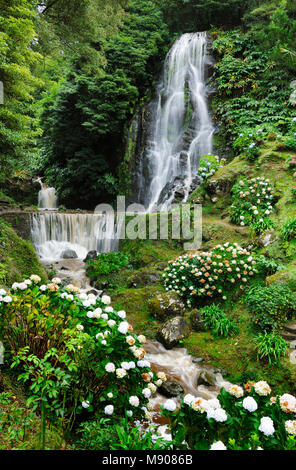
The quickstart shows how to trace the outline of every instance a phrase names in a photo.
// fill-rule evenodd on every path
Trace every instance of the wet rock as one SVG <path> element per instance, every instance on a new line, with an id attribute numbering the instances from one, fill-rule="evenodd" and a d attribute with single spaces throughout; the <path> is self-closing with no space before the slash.
<path id="1" fill-rule="evenodd" d="M 181 316 L 185 315 L 185 306 L 176 293 L 171 292 L 169 293 L 163 293 L 159 294 L 151 299 L 150 299 L 148 303 L 149 309 L 152 315 L 159 320 L 164 320 L 170 317 Z"/>
<path id="2" fill-rule="evenodd" d="M 97 258 L 98 254 L 99 253 L 95 250 L 93 250 L 88 252 L 86 257 L 83 261 L 85 262 L 89 260 L 93 260 Z"/>
<path id="3" fill-rule="evenodd" d="M 202 357 L 198 358 L 193 358 L 192 361 L 193 364 L 198 364 L 204 361 L 204 358 Z"/>
<path id="4" fill-rule="evenodd" d="M 261 235 L 258 239 L 258 244 L 263 247 L 265 247 L 273 243 L 277 240 L 278 240 L 278 237 L 276 233 L 272 231 L 271 231 Z"/>
<path id="5" fill-rule="evenodd" d="M 203 319 L 197 309 L 194 309 L 190 314 L 190 319 L 191 325 L 193 330 L 197 332 L 204 331 L 206 330 Z"/>
<path id="6" fill-rule="evenodd" d="M 191 328 L 190 326 L 183 317 L 178 316 L 167 321 L 164 324 L 157 332 L 157 339 L 164 345 L 166 349 L 171 349 L 179 343 L 179 341 L 184 339 L 190 334 Z"/>
<path id="7" fill-rule="evenodd" d="M 74 259 L 78 258 L 77 254 L 74 250 L 70 249 L 69 249 L 62 251 L 61 258 L 64 259 Z"/>
<path id="8" fill-rule="evenodd" d="M 92 289 L 88 291 L 87 290 L 87 295 L 92 294 L 96 295 L 94 296 L 99 296 L 102 291 L 98 291 L 97 289 Z"/>
<path id="9" fill-rule="evenodd" d="M 197 385 L 214 386 L 218 385 L 217 384 L 217 380 L 216 377 L 214 373 L 208 370 L 205 369 L 201 371 L 199 376 L 197 380 Z"/>
<path id="10" fill-rule="evenodd" d="M 61 271 L 69 271 L 69 268 L 63 266 L 59 269 L 61 269 Z"/>
<path id="11" fill-rule="evenodd" d="M 168 382 L 164 382 L 159 388 L 158 391 L 163 395 L 170 398 L 171 397 L 176 397 L 181 395 L 184 393 L 184 389 L 183 388 L 179 383 L 171 381 L 166 381 Z"/>

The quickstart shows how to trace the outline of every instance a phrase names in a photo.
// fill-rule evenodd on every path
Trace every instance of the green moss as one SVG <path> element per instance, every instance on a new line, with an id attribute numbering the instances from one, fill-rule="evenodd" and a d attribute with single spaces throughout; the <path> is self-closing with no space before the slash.
<path id="1" fill-rule="evenodd" d="M 0 263 L 2 267 L 0 267 L 0 284 L 9 286 L 14 282 L 18 282 L 24 279 L 24 277 L 28 277 L 32 274 L 38 274 L 44 281 L 47 277 L 43 267 L 39 261 L 34 249 L 32 245 L 29 241 L 25 241 L 18 237 L 14 230 L 4 220 L 0 218 Z"/>

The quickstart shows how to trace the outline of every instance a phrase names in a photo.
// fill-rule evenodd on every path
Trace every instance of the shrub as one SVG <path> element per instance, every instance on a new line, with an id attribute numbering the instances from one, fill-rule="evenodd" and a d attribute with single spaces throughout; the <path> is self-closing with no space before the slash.
<path id="1" fill-rule="evenodd" d="M 243 226 L 258 223 L 258 222 L 267 224 L 266 219 L 273 209 L 274 197 L 272 193 L 273 189 L 272 185 L 269 180 L 262 177 L 258 177 L 250 180 L 243 178 L 233 186 L 232 191 L 233 199 L 233 203 L 230 210 L 231 220 L 235 224 Z"/>
<path id="2" fill-rule="evenodd" d="M 179 449 L 210 450 L 220 449 L 225 450 L 284 450 L 296 450 L 296 422 L 294 418 L 296 410 L 296 397 L 288 394 L 270 398 L 271 390 L 268 384 L 263 381 L 255 382 L 249 382 L 243 387 L 235 385 L 229 386 L 227 392 L 223 387 L 217 399 L 208 400 L 188 394 L 182 400 L 180 409 L 176 409 L 168 400 L 162 408 L 163 416 L 170 419 L 171 428 L 174 445 Z"/>
<path id="3" fill-rule="evenodd" d="M 255 258 L 256 260 L 256 269 L 259 274 L 262 274 L 266 276 L 269 276 L 284 268 L 284 265 L 278 263 L 277 261 L 272 258 L 268 258 L 263 255 L 260 255 Z"/>
<path id="4" fill-rule="evenodd" d="M 144 336 L 134 334 L 132 326 L 126 321 L 126 313 L 122 311 L 116 312 L 110 304 L 111 300 L 107 295 L 100 298 L 82 293 L 74 285 L 62 286 L 60 279 L 56 278 L 46 285 L 40 285 L 40 276 L 33 276 L 21 283 L 14 283 L 10 291 L 0 290 L 0 339 L 5 343 L 6 351 L 13 357 L 11 365 L 19 371 L 19 379 L 28 384 L 30 392 L 28 402 L 33 408 L 41 411 L 41 424 L 44 426 L 46 416 L 58 416 L 72 424 L 77 414 L 85 416 L 94 414 L 98 417 L 109 417 L 115 421 L 127 413 L 131 419 L 139 419 L 148 414 L 144 406 L 148 406 L 149 398 L 166 377 L 161 373 L 155 374 L 151 371 L 149 362 L 144 360 L 145 352 L 143 344 L 146 340 Z"/>
<path id="5" fill-rule="evenodd" d="M 171 445 L 171 441 L 166 441 L 159 437 L 154 432 L 154 427 L 152 426 L 146 430 L 138 426 L 136 427 L 131 426 L 127 419 L 125 418 L 117 425 L 112 425 L 109 420 L 103 419 L 99 421 L 95 421 L 83 423 L 80 427 L 81 438 L 77 442 L 76 449 L 91 450 L 161 450 L 168 449 Z"/>
<path id="6" fill-rule="evenodd" d="M 282 226 L 280 234 L 281 238 L 285 241 L 289 241 L 294 238 L 296 237 L 296 217 L 295 219 L 291 219 L 289 220 Z"/>
<path id="7" fill-rule="evenodd" d="M 203 155 L 200 160 L 199 164 L 198 175 L 202 180 L 203 181 L 209 179 L 218 169 L 223 167 L 225 163 L 225 159 L 221 159 L 220 161 L 218 156 L 208 155 Z"/>
<path id="8" fill-rule="evenodd" d="M 269 364 L 278 363 L 280 362 L 281 356 L 285 355 L 287 351 L 287 344 L 285 340 L 281 336 L 278 332 L 274 331 L 270 333 L 266 333 L 259 334 L 256 340 L 256 349 L 260 360 L 267 359 Z"/>
<path id="9" fill-rule="evenodd" d="M 88 260 L 87 263 L 88 264 L 87 271 L 88 276 L 93 277 L 98 277 L 102 275 L 107 275 L 111 273 L 115 272 L 124 267 L 128 267 L 130 263 L 130 258 L 127 254 L 120 252 L 110 252 L 108 253 L 103 253 L 99 254 L 96 260 Z"/>
<path id="10" fill-rule="evenodd" d="M 190 306 L 199 298 L 209 298 L 220 296 L 226 301 L 226 293 L 235 287 L 238 287 L 243 290 L 249 279 L 254 275 L 256 262 L 247 250 L 242 248 L 237 244 L 226 243 L 223 245 L 217 245 L 211 252 L 199 252 L 182 256 L 170 262 L 163 275 L 165 287 L 167 291 L 173 291 L 186 299 L 188 305 Z"/>
<path id="11" fill-rule="evenodd" d="M 207 306 L 200 310 L 200 313 L 203 319 L 205 327 L 211 330 L 214 336 L 226 337 L 232 334 L 236 334 L 238 331 L 237 325 L 232 321 L 228 319 L 225 313 L 219 306 L 215 305 Z"/>
<path id="12" fill-rule="evenodd" d="M 296 311 L 296 296 L 286 284 L 279 284 L 277 285 L 272 285 L 268 287 L 258 285 L 250 288 L 245 298 L 246 304 L 249 311 L 252 314 L 254 323 L 259 326 L 262 330 L 267 332 L 279 329 Z"/>

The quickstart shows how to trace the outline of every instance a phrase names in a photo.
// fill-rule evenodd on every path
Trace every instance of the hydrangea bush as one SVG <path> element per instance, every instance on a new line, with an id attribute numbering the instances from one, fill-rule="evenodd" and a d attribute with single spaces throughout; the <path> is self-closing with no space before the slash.
<path id="1" fill-rule="evenodd" d="M 232 189 L 233 203 L 230 209 L 231 221 L 236 224 L 242 226 L 249 225 L 254 226 L 256 232 L 261 232 L 264 227 L 269 228 L 273 225 L 271 220 L 268 217 L 273 210 L 275 199 L 273 192 L 273 186 L 269 179 L 262 177 L 258 177 L 250 180 L 243 178 L 234 185 Z"/>
<path id="2" fill-rule="evenodd" d="M 211 252 L 199 252 L 192 254 L 187 254 L 169 262 L 169 266 L 165 270 L 163 277 L 166 290 L 175 292 L 186 300 L 188 306 L 192 306 L 197 299 L 203 297 L 208 298 L 217 297 L 221 297 L 226 300 L 228 291 L 236 287 L 243 290 L 250 279 L 256 271 L 256 262 L 249 252 L 245 249 L 241 248 L 237 243 L 232 244 L 226 243 L 223 245 L 217 245 Z"/>
<path id="3" fill-rule="evenodd" d="M 218 156 L 215 156 L 210 154 L 208 155 L 203 155 L 200 160 L 199 164 L 198 175 L 201 179 L 203 181 L 205 181 L 215 174 L 214 173 L 218 170 L 218 169 L 223 167 L 225 163 L 225 159 L 220 160 Z"/>
<path id="4" fill-rule="evenodd" d="M 30 385 L 31 395 L 28 402 L 36 409 L 46 402 L 47 412 L 74 419 L 77 413 L 93 413 L 97 416 L 120 417 L 125 416 L 129 419 L 149 418 L 149 399 L 166 378 L 163 372 L 156 374 L 150 369 L 150 364 L 145 358 L 144 344 L 147 339 L 142 335 L 136 335 L 127 320 L 125 311 L 116 311 L 111 305 L 111 297 L 104 295 L 100 298 L 92 294 L 83 293 L 73 285 L 63 286 L 60 279 L 55 278 L 47 284 L 42 284 L 39 276 L 34 275 L 20 283 L 14 283 L 9 291 L 0 289 L 0 325 L 1 339 L 5 344 L 7 357 L 20 373 L 19 378 Z"/>
<path id="5" fill-rule="evenodd" d="M 281 396 L 271 396 L 271 389 L 266 381 L 258 382 L 248 382 L 244 387 L 233 385 L 226 390 L 222 388 L 217 398 L 207 400 L 188 394 L 183 397 L 180 409 L 177 409 L 176 404 L 171 400 L 167 400 L 162 409 L 163 415 L 169 418 L 174 442 L 177 448 L 182 449 L 186 448 L 198 450 L 250 450 L 291 449 L 296 450 L 296 397 L 287 393 Z"/>

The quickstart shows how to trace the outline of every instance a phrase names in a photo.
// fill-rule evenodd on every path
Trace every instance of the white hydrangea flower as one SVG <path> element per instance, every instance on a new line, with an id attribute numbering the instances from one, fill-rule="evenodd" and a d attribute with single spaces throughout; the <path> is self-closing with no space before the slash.
<path id="1" fill-rule="evenodd" d="M 122 311 L 117 312 L 117 314 L 120 318 L 125 319 L 126 317 L 126 312 L 124 310 L 120 310 Z"/>
<path id="2" fill-rule="evenodd" d="M 227 450 L 227 449 L 223 442 L 222 441 L 218 441 L 214 443 L 213 443 L 210 448 L 210 450 Z"/>
<path id="3" fill-rule="evenodd" d="M 111 302 L 111 298 L 109 296 L 105 295 L 103 295 L 101 299 L 102 303 L 106 305 L 109 305 Z"/>
<path id="4" fill-rule="evenodd" d="M 139 368 L 150 367 L 150 362 L 146 360 L 139 360 L 137 363 L 137 365 Z"/>
<path id="5" fill-rule="evenodd" d="M 83 306 L 87 308 L 90 307 L 91 303 L 89 300 L 84 300 L 83 302 Z"/>
<path id="6" fill-rule="evenodd" d="M 260 425 L 258 429 L 266 436 L 268 436 L 272 435 L 275 431 L 273 422 L 271 418 L 269 417 L 262 417 L 260 421 Z"/>
<path id="7" fill-rule="evenodd" d="M 235 385 L 233 385 L 228 388 L 228 393 L 229 393 L 237 398 L 239 398 L 243 396 L 244 394 L 243 388 L 239 386 Z"/>
<path id="8" fill-rule="evenodd" d="M 147 341 L 145 336 L 143 335 L 139 335 L 138 337 L 138 341 L 142 343 L 143 344 L 147 342 L 145 341 Z"/>
<path id="9" fill-rule="evenodd" d="M 57 284 L 61 284 L 62 282 L 60 278 L 56 277 L 52 279 L 51 282 Z"/>
<path id="10" fill-rule="evenodd" d="M 195 399 L 195 397 L 194 396 L 190 394 L 186 394 L 184 397 L 184 403 L 190 406 Z"/>
<path id="11" fill-rule="evenodd" d="M 113 311 L 113 307 L 109 306 L 105 308 L 105 312 L 110 313 L 114 312 Z"/>
<path id="12" fill-rule="evenodd" d="M 271 389 L 267 382 L 265 381 L 260 381 L 255 383 L 254 388 L 256 393 L 261 396 L 266 396 L 270 394 L 271 393 Z"/>
<path id="13" fill-rule="evenodd" d="M 102 318 L 107 321 L 109 317 L 108 316 L 106 313 L 102 313 L 101 315 L 101 319 Z"/>
<path id="14" fill-rule="evenodd" d="M 128 417 L 132 417 L 133 416 L 133 412 L 131 410 L 127 410 L 127 415 Z"/>
<path id="15" fill-rule="evenodd" d="M 93 318 L 93 311 L 92 313 L 91 311 L 87 313 L 87 317 L 89 318 Z"/>
<path id="16" fill-rule="evenodd" d="M 128 332 L 128 328 L 129 326 L 128 322 L 124 321 L 119 324 L 118 331 L 123 334 L 126 334 Z"/>
<path id="17" fill-rule="evenodd" d="M 113 328 L 115 326 L 116 322 L 115 321 L 111 319 L 110 321 L 109 319 L 107 323 L 110 328 Z"/>
<path id="18" fill-rule="evenodd" d="M 111 392 L 110 391 L 107 395 L 107 397 L 111 399 L 112 397 L 113 399 L 113 393 Z"/>
<path id="19" fill-rule="evenodd" d="M 243 402 L 242 403 L 243 406 L 247 411 L 252 412 L 256 411 L 258 409 L 258 405 L 256 401 L 253 397 L 247 396 L 249 397 L 244 398 Z"/>
<path id="20" fill-rule="evenodd" d="M 34 274 L 30 276 L 30 278 L 33 282 L 37 284 L 38 283 L 41 281 L 41 277 L 37 275 L 34 275 Z"/>
<path id="21" fill-rule="evenodd" d="M 151 390 L 148 388 L 146 388 L 142 390 L 142 394 L 146 397 L 144 398 L 150 398 L 151 394 Z"/>
<path id="22" fill-rule="evenodd" d="M 122 378 L 126 376 L 127 374 L 126 370 L 122 368 L 118 368 L 117 370 L 116 368 L 116 375 L 118 378 Z"/>
<path id="23" fill-rule="evenodd" d="M 4 297 L 3 298 L 3 302 L 7 303 L 11 303 L 13 300 L 11 296 L 6 296 Z"/>
<path id="24" fill-rule="evenodd" d="M 7 292 L 6 291 L 5 289 L 0 289 L 0 296 L 5 296 Z"/>
<path id="25" fill-rule="evenodd" d="M 112 373 L 115 372 L 115 367 L 114 363 L 110 363 L 112 362 L 108 363 L 105 367 L 105 369 L 108 373 Z"/>
<path id="26" fill-rule="evenodd" d="M 76 326 L 76 329 L 79 331 L 83 331 L 84 330 L 84 326 L 80 324 Z"/>
<path id="27" fill-rule="evenodd" d="M 89 401 L 83 401 L 82 403 L 82 407 L 86 409 L 90 406 L 90 405 Z"/>
<path id="28" fill-rule="evenodd" d="M 139 398 L 136 396 L 130 396 L 129 401 L 129 403 L 133 406 L 138 407 L 139 405 Z"/>
<path id="29" fill-rule="evenodd" d="M 108 405 L 104 408 L 106 409 L 104 410 L 106 415 L 112 415 L 114 411 L 114 406 L 112 405 Z"/>
<path id="30" fill-rule="evenodd" d="M 285 422 L 285 427 L 286 431 L 288 434 L 296 436 L 296 420 L 289 420 Z"/>
<path id="31" fill-rule="evenodd" d="M 155 393 L 157 389 L 157 388 L 153 383 L 149 383 L 148 386 L 148 388 L 152 391 L 150 392 Z"/>
<path id="32" fill-rule="evenodd" d="M 296 412 L 296 398 L 292 395 L 288 394 L 284 394 L 279 398 L 281 408 L 284 412 L 289 413 Z"/>
<path id="33" fill-rule="evenodd" d="M 100 308 L 96 308 L 93 312 L 93 318 L 100 318 L 102 311 L 102 309 Z"/>
<path id="34" fill-rule="evenodd" d="M 164 408 L 165 409 L 172 412 L 176 410 L 176 404 L 174 400 L 170 399 L 166 401 L 163 406 Z"/>

